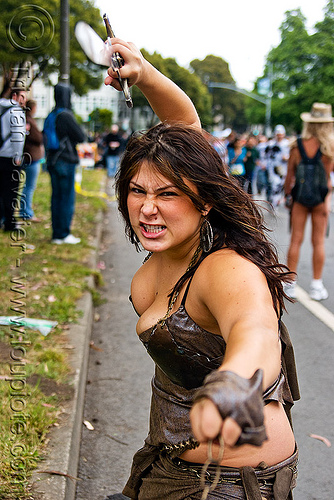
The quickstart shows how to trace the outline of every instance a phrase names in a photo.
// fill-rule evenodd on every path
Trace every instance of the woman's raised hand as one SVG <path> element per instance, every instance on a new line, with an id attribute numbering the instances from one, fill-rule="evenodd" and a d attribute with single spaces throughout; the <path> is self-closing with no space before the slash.
<path id="1" fill-rule="evenodd" d="M 146 62 L 138 48 L 133 43 L 124 41 L 118 38 L 111 38 L 111 46 L 107 47 L 111 54 L 117 52 L 119 52 L 124 61 L 124 66 L 121 67 L 119 71 L 120 75 L 123 79 L 128 79 L 129 86 L 137 84 L 144 78 Z M 110 66 L 107 71 L 108 75 L 105 79 L 105 84 L 110 85 L 119 91 L 122 90 L 118 80 L 117 72 Z"/>

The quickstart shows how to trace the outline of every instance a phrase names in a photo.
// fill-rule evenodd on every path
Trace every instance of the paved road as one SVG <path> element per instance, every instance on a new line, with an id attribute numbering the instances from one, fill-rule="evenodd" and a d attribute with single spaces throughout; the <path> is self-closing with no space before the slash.
<path id="1" fill-rule="evenodd" d="M 288 313 L 284 315 L 284 320 L 288 327 L 294 346 L 301 393 L 301 400 L 294 405 L 293 416 L 296 439 L 299 445 L 300 451 L 299 480 L 294 496 L 294 500 L 334 500 L 334 461 L 333 446 L 329 448 L 322 442 L 310 437 L 310 433 L 328 438 L 334 446 L 334 403 L 333 390 L 334 368 L 333 364 L 334 354 L 334 216 L 332 212 L 330 223 L 332 230 L 326 240 L 326 251 L 327 255 L 324 273 L 324 281 L 330 293 L 329 298 L 320 304 L 309 299 L 307 293 L 311 278 L 311 260 L 310 225 L 308 225 L 302 249 L 298 271 L 298 283 L 300 287 L 298 291 L 298 302 L 287 305 Z M 273 238 L 284 259 L 289 244 L 288 217 L 285 208 L 278 209 L 276 218 L 267 218 L 275 232 Z"/>
<path id="2" fill-rule="evenodd" d="M 127 478 L 133 453 L 140 447 L 147 432 L 150 391 L 150 380 L 154 366 L 135 335 L 136 316 L 129 303 L 128 299 L 131 277 L 142 261 L 143 255 L 137 254 L 132 246 L 126 242 L 122 225 L 119 221 L 115 205 L 111 203 L 109 213 L 105 221 L 104 237 L 99 260 L 105 263 L 104 280 L 101 295 L 106 302 L 96 308 L 96 319 L 92 336 L 93 345 L 91 349 L 84 418 L 94 426 L 94 430 L 90 430 L 83 424 L 78 486 L 76 500 L 103 500 L 107 494 L 119 492 Z M 327 438 L 334 444 L 334 402 L 332 386 L 334 371 L 333 365 L 334 353 L 334 214 L 330 225 L 333 229 L 326 242 L 327 256 L 325 272 L 325 281 L 330 293 L 330 298 L 320 304 L 309 300 L 306 292 L 311 278 L 310 265 L 311 260 L 309 234 L 305 240 L 300 261 L 298 303 L 288 306 L 288 313 L 284 318 L 294 343 L 302 398 L 295 406 L 293 414 L 296 438 L 300 448 L 299 482 L 294 496 L 295 500 L 334 500 L 334 466 L 333 447 L 327 447 L 322 441 L 312 438 L 309 434 L 316 434 Z M 265 217 L 273 231 L 273 240 L 278 246 L 284 261 L 289 240 L 287 211 L 281 207 L 275 217 L 269 214 Z"/>

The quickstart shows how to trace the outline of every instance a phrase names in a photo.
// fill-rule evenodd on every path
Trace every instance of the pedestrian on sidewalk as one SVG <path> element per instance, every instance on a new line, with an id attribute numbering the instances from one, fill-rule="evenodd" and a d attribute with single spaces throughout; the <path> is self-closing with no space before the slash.
<path id="1" fill-rule="evenodd" d="M 0 130 L 1 134 L 0 141 L 0 226 L 3 226 L 4 231 L 11 231 L 17 228 L 16 212 L 19 202 L 19 189 L 20 183 L 24 178 L 24 173 L 22 173 L 23 159 L 23 152 L 26 135 L 26 119 L 24 110 L 26 102 L 27 93 L 24 80 L 20 80 L 12 87 L 10 98 L 0 98 L 0 115 L 1 125 Z"/>
<path id="2" fill-rule="evenodd" d="M 268 144 L 268 140 L 265 135 L 261 134 L 258 139 L 257 149 L 259 154 L 259 161 L 257 169 L 255 174 L 256 182 L 257 194 L 261 196 L 263 191 L 265 196 L 266 201 L 270 201 L 271 192 L 271 188 L 269 176 L 268 167 L 266 156 L 266 149 Z"/>
<path id="3" fill-rule="evenodd" d="M 244 188 L 246 181 L 245 173 L 246 174 L 245 166 L 247 150 L 245 146 L 244 147 L 245 141 L 240 135 L 236 135 L 233 141 L 229 144 L 228 151 L 229 172 L 232 178 L 236 179 L 241 187 Z"/>
<path id="4" fill-rule="evenodd" d="M 106 161 L 107 173 L 108 177 L 115 177 L 119 164 L 121 156 L 124 151 L 126 143 L 121 134 L 119 128 L 118 124 L 113 124 L 109 133 L 105 136 L 106 150 L 105 157 Z"/>
<path id="5" fill-rule="evenodd" d="M 71 109 L 71 94 L 70 85 L 63 83 L 58 83 L 54 89 L 54 94 L 56 106 L 47 117 L 44 124 L 44 138 L 47 168 L 50 174 L 52 190 L 51 199 L 52 239 L 52 243 L 57 244 L 76 244 L 80 242 L 80 238 L 74 236 L 71 232 L 71 226 L 75 208 L 75 173 L 79 160 L 78 153 L 76 147 L 78 143 L 84 142 L 85 135 L 75 118 Z"/>
<path id="6" fill-rule="evenodd" d="M 162 122 L 145 133 L 136 134 L 130 139 L 116 176 L 116 191 L 127 234 L 134 245 L 149 252 L 131 284 L 131 299 L 138 316 L 137 331 L 140 339 L 155 362 L 150 419 L 150 431 L 143 447 L 135 454 L 131 475 L 122 494 L 110 495 L 108 499 L 130 498 L 142 500 L 218 499 L 288 499 L 296 483 L 297 449 L 290 421 L 290 408 L 299 396 L 292 349 L 288 334 L 281 320 L 284 304 L 283 283 L 292 277 L 287 268 L 279 263 L 275 249 L 266 237 L 262 214 L 250 197 L 230 176 L 219 155 L 205 138 L 194 106 L 184 92 L 147 62 L 133 44 L 115 39 L 112 48 L 121 54 L 125 62 L 120 73 L 142 91 Z M 110 68 L 105 83 L 121 90 L 116 73 Z"/>
<path id="7" fill-rule="evenodd" d="M 34 222 L 39 222 L 39 218 L 34 216 L 34 211 L 32 206 L 33 196 L 36 187 L 40 169 L 41 162 L 44 156 L 43 133 L 40 131 L 34 118 L 37 107 L 37 102 L 34 100 L 28 100 L 26 106 L 27 134 L 24 147 L 24 158 L 25 182 L 21 196 L 20 205 L 20 218 Z"/>
<path id="8" fill-rule="evenodd" d="M 244 186 L 244 190 L 249 193 L 247 194 L 253 195 L 253 183 L 256 170 L 260 163 L 260 155 L 257 146 L 258 142 L 256 136 L 252 134 L 250 134 L 247 139 L 246 146 L 246 150 L 245 171 L 245 177 L 246 181 Z"/>
<path id="9" fill-rule="evenodd" d="M 297 274 L 298 264 L 301 246 L 303 241 L 306 223 L 309 216 L 311 217 L 312 231 L 311 241 L 313 249 L 312 262 L 313 278 L 310 285 L 309 294 L 313 300 L 323 300 L 328 298 L 328 292 L 323 283 L 322 277 L 325 260 L 325 240 L 330 210 L 332 185 L 330 176 L 334 166 L 334 133 L 332 111 L 331 105 L 322 103 L 314 103 L 310 113 L 306 112 L 302 113 L 303 128 L 300 140 L 292 144 L 287 173 L 284 189 L 288 207 L 291 211 L 291 235 L 287 258 L 287 264 L 290 270 Z M 324 186 L 318 200 L 314 200 L 315 205 L 311 200 L 304 200 L 298 197 L 297 170 L 304 156 L 306 163 L 313 164 L 312 160 L 320 161 L 319 167 L 324 171 Z M 285 286 L 286 294 L 292 298 L 296 298 L 296 280 Z M 313 183 L 318 175 L 314 169 L 310 173 L 310 190 L 313 197 L 318 189 Z"/>
<path id="10" fill-rule="evenodd" d="M 283 198 L 283 188 L 287 170 L 287 166 L 290 150 L 289 140 L 286 137 L 286 131 L 284 125 L 278 124 L 274 130 L 274 138 L 269 141 L 265 151 L 266 153 L 267 167 L 270 185 L 270 202 L 275 209 L 280 203 Z"/>

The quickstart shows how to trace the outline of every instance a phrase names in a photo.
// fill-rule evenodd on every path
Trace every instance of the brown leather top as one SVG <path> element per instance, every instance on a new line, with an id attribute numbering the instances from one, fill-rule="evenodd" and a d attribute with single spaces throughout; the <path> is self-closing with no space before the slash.
<path id="1" fill-rule="evenodd" d="M 172 382 L 187 389 L 191 389 L 201 386 L 206 376 L 221 365 L 225 354 L 226 346 L 225 340 L 220 336 L 204 329 L 194 322 L 187 312 L 185 305 L 192 277 L 188 283 L 179 308 L 166 319 L 163 325 L 159 322 L 139 335 L 149 354 L 162 371 L 167 375 Z M 279 378 L 264 394 L 264 402 L 273 399 L 283 403 L 282 396 L 277 393 L 277 388 L 282 385 Z M 276 397 L 271 396 L 275 389 Z"/>
<path id="2" fill-rule="evenodd" d="M 189 414 L 195 391 L 202 383 L 206 375 L 220 366 L 224 356 L 226 345 L 223 338 L 200 328 L 188 315 L 183 304 L 179 309 L 168 318 L 164 327 L 159 324 L 144 332 L 139 336 L 156 365 L 155 374 L 152 381 L 152 394 L 150 424 L 149 444 L 156 446 L 171 445 L 184 442 L 193 437 L 189 419 Z M 263 394 L 265 405 L 271 401 L 278 401 L 291 407 L 293 400 L 282 362 L 282 370 L 280 375 L 273 385 Z"/>
<path id="3" fill-rule="evenodd" d="M 187 313 L 184 305 L 185 297 L 183 297 L 182 303 L 178 310 L 167 318 L 164 326 L 158 324 L 138 336 L 145 346 L 149 354 L 162 371 L 168 376 L 170 380 L 176 384 L 188 389 L 199 387 L 203 382 L 206 375 L 220 366 L 223 360 L 226 348 L 226 344 L 223 337 L 212 333 L 205 330 L 195 323 Z"/>
<path id="4" fill-rule="evenodd" d="M 187 449 L 195 448 L 198 444 L 193 435 L 190 423 L 189 414 L 196 389 L 201 384 L 208 373 L 218 368 L 221 364 L 225 353 L 226 343 L 222 337 L 205 330 L 195 323 L 187 313 L 185 303 L 190 283 L 189 283 L 179 309 L 168 317 L 164 326 L 158 324 L 138 335 L 156 364 L 155 374 L 152 380 L 152 394 L 150 418 L 150 430 L 143 447 L 135 454 L 130 478 L 123 492 L 133 498 L 138 490 L 143 473 L 155 459 L 162 450 L 172 456 L 178 456 Z M 293 349 L 288 332 L 283 322 L 279 321 L 279 332 L 282 345 L 282 369 L 280 375 L 272 387 L 268 388 L 263 395 L 265 405 L 273 400 L 282 402 L 291 423 L 290 410 L 295 400 L 300 398 Z"/>

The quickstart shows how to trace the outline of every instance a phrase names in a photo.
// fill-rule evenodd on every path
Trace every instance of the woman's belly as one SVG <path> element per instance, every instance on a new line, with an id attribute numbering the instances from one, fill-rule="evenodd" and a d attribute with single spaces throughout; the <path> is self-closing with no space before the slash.
<path id="1" fill-rule="evenodd" d="M 223 459 L 221 465 L 232 467 L 239 467 L 246 466 L 257 467 L 262 460 L 269 466 L 276 464 L 292 455 L 295 449 L 295 439 L 290 425 L 282 405 L 276 402 L 270 402 L 264 409 L 264 421 L 268 439 L 260 447 L 249 445 L 244 445 L 233 447 L 225 446 Z M 180 458 L 186 461 L 198 463 L 204 463 L 207 458 L 207 445 L 201 443 L 199 447 L 193 450 L 188 450 L 181 454 Z M 219 453 L 219 444 L 214 443 L 212 449 L 213 457 L 217 457 Z"/>

